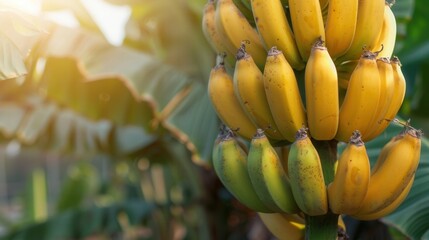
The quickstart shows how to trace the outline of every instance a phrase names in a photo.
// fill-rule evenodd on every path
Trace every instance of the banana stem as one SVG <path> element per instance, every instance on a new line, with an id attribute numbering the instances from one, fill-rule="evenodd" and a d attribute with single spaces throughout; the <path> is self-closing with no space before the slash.
<path id="1" fill-rule="evenodd" d="M 338 221 L 339 215 L 331 213 L 327 213 L 329 214 L 318 216 L 306 216 L 305 239 L 308 240 L 333 240 L 337 239 L 338 233 Z"/>
<path id="2" fill-rule="evenodd" d="M 338 233 L 338 223 L 339 215 L 329 212 L 325 215 L 317 216 L 306 216 L 305 239 L 308 240 L 332 240 L 337 239 Z M 323 170 L 324 178 L 326 185 L 333 181 L 335 175 L 335 171 L 337 159 L 337 140 L 327 141 L 320 141 L 312 140 L 314 145 L 318 152 L 322 165 Z"/>

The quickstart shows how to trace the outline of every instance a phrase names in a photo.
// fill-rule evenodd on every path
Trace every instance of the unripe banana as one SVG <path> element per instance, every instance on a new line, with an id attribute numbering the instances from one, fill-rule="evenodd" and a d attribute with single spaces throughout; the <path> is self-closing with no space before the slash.
<path id="1" fill-rule="evenodd" d="M 216 173 L 220 180 L 227 189 L 233 195 L 242 203 L 253 210 L 260 212 L 273 212 L 264 205 L 257 195 L 251 183 L 247 170 L 247 156 L 243 149 L 240 146 L 234 136 L 234 134 L 229 128 L 226 134 L 222 137 L 215 150 L 218 152 L 213 154 L 213 165 Z"/>
<path id="2" fill-rule="evenodd" d="M 306 214 L 310 216 L 322 215 L 327 213 L 328 207 L 327 192 L 320 160 L 318 153 L 307 134 L 306 129 L 302 127 L 297 134 L 296 141 L 292 144 L 289 152 L 288 165 L 288 174 L 292 188 L 293 195 L 300 209 Z"/>
<path id="3" fill-rule="evenodd" d="M 254 123 L 260 128 L 265 129 L 266 134 L 268 135 L 270 139 L 280 140 L 285 139 L 278 130 L 270 110 L 265 91 L 263 79 L 263 74 L 259 69 L 253 60 L 253 58 L 246 52 L 244 42 L 236 54 L 236 61 L 233 79 L 235 93 L 240 103 Z"/>
<path id="4" fill-rule="evenodd" d="M 327 50 L 323 45 L 323 41 L 317 41 L 313 48 L 307 63 L 305 73 L 305 85 L 306 105 L 308 126 L 311 135 L 314 139 L 321 140 L 330 140 L 334 138 L 337 132 L 339 117 L 338 77 L 335 65 L 330 56 Z"/>
<path id="5" fill-rule="evenodd" d="M 216 112 L 220 119 L 230 128 L 236 130 L 239 135 L 247 139 L 251 139 L 256 131 L 256 127 L 248 117 L 246 113 L 242 108 L 234 93 L 233 80 L 231 76 L 229 76 L 224 67 L 223 60 L 211 70 L 208 86 L 208 94 Z"/>
<path id="6" fill-rule="evenodd" d="M 330 0 L 329 2 L 327 19 L 325 29 L 326 41 L 326 45 L 331 56 L 334 59 L 346 53 L 348 49 L 349 49 L 354 38 L 357 21 L 358 9 L 358 4 L 359 0 L 350 0 L 346 1 L 342 0 Z"/>
<path id="7" fill-rule="evenodd" d="M 306 124 L 306 117 L 305 112 L 294 71 L 293 70 L 285 58 L 282 52 L 273 47 L 269 51 L 263 75 L 265 89 L 269 106 L 278 129 L 285 139 L 291 142 L 295 141 L 295 134 L 302 126 Z"/>
<path id="8" fill-rule="evenodd" d="M 379 135 L 378 129 L 379 129 L 385 120 L 388 109 L 393 97 L 394 91 L 394 75 L 392 66 L 389 59 L 385 58 L 377 58 L 377 64 L 380 75 L 380 97 L 378 106 L 376 112 L 377 113 L 371 121 L 372 124 L 368 130 L 366 136 L 362 138 L 365 141 L 369 141 L 373 139 Z"/>
<path id="9" fill-rule="evenodd" d="M 372 49 L 382 28 L 383 22 L 385 0 L 359 0 L 358 7 L 357 22 L 354 36 L 353 41 L 348 51 L 343 56 L 339 57 L 337 62 L 341 62 L 349 60 L 354 60 L 358 59 L 361 54 L 363 48 L 366 47 L 366 49 Z M 346 21 L 350 21 L 350 19 L 346 19 Z"/>
<path id="10" fill-rule="evenodd" d="M 226 60 L 229 66 L 233 67 L 235 63 L 234 53 L 229 52 L 224 43 L 216 28 L 215 15 L 215 4 L 214 0 L 209 0 L 204 7 L 202 21 L 202 27 L 203 33 L 209 43 L 214 51 L 219 54 L 225 53 L 226 57 Z"/>
<path id="11" fill-rule="evenodd" d="M 297 216 L 288 214 L 276 213 L 258 213 L 259 216 L 264 224 L 268 229 L 277 239 L 282 240 L 300 240 L 304 239 L 304 235 L 305 223 L 299 222 L 296 221 Z"/>
<path id="12" fill-rule="evenodd" d="M 259 36 L 257 32 L 249 23 L 232 1 L 233 0 L 218 0 L 215 17 L 216 23 L 216 28 L 224 41 L 224 43 L 229 50 L 229 52 L 236 52 L 240 47 L 243 40 L 249 41 L 248 51 L 260 69 L 263 69 L 265 62 L 267 54 L 265 49 Z"/>
<path id="13" fill-rule="evenodd" d="M 319 0 L 309 0 L 305 1 L 299 0 L 289 0 L 289 6 L 293 31 L 295 35 L 297 45 L 302 58 L 305 62 L 308 59 L 313 45 L 317 39 L 325 40 L 325 32 L 323 18 L 320 5 Z"/>
<path id="14" fill-rule="evenodd" d="M 397 57 L 393 57 L 390 62 L 392 66 L 393 72 L 393 93 L 387 109 L 383 120 L 377 125 L 377 129 L 373 131 L 372 135 L 378 136 L 386 129 L 389 124 L 394 118 L 400 109 L 405 96 L 406 88 L 406 81 L 404 76 L 401 70 L 401 65 L 399 60 Z"/>
<path id="15" fill-rule="evenodd" d="M 421 132 L 407 126 L 406 131 L 395 139 L 388 147 L 391 149 L 385 154 L 380 156 L 377 161 L 381 162 L 378 166 L 376 171 L 372 172 L 366 196 L 356 215 L 366 215 L 375 213 L 385 208 L 393 203 L 404 190 L 412 179 L 416 170 L 420 159 L 421 143 Z M 392 177 L 392 173 L 394 173 L 394 177 Z"/>
<path id="16" fill-rule="evenodd" d="M 385 6 L 383 22 L 382 28 L 373 47 L 373 51 L 375 51 L 379 49 L 383 46 L 383 50 L 380 52 L 379 57 L 385 57 L 389 58 L 391 57 L 394 50 L 396 39 L 397 31 L 397 27 L 396 20 L 394 14 L 391 9 L 391 4 L 387 3 L 387 1 L 386 0 Z"/>
<path id="17" fill-rule="evenodd" d="M 258 130 L 251 142 L 248 156 L 247 165 L 250 178 L 256 192 L 260 199 L 271 209 L 278 212 L 295 213 L 299 212 L 299 209 L 294 199 L 289 181 L 280 159 L 275 150 L 270 143 L 261 129 Z"/>
<path id="18" fill-rule="evenodd" d="M 413 185 L 415 176 L 414 174 L 411 179 L 405 188 L 400 194 L 391 204 L 380 210 L 370 214 L 360 214 L 352 215 L 352 217 L 357 219 L 360 220 L 373 220 L 381 218 L 388 215 L 397 209 L 406 198 L 408 195 Z"/>
<path id="19" fill-rule="evenodd" d="M 369 158 L 364 143 L 361 139 L 359 131 L 355 131 L 346 147 L 341 154 L 338 163 L 335 176 L 333 182 L 328 185 L 328 200 L 331 211 L 337 214 L 351 214 L 356 213 L 366 195 L 370 178 L 370 167 Z"/>
<path id="20" fill-rule="evenodd" d="M 376 54 L 366 51 L 362 55 L 357 65 L 350 78 L 347 91 L 340 109 L 340 114 L 339 125 L 336 137 L 337 140 L 346 142 L 355 130 L 359 130 L 362 134 L 362 138 L 366 137 L 368 128 L 374 123 L 370 122 L 377 113 L 378 104 L 380 97 L 380 75 L 377 67 L 376 58 Z"/>
<path id="21" fill-rule="evenodd" d="M 275 46 L 284 53 L 286 59 L 294 69 L 300 70 L 304 68 L 304 65 L 297 47 L 294 36 L 285 13 L 282 6 L 281 0 L 251 0 L 253 13 L 258 31 L 265 44 L 266 49 L 268 50 Z"/>

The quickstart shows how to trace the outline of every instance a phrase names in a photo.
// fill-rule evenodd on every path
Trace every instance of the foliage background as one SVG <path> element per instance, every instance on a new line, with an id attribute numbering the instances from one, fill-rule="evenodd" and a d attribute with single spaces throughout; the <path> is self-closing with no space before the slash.
<path id="1" fill-rule="evenodd" d="M 211 146 L 217 134 L 219 123 L 206 94 L 208 75 L 216 57 L 201 33 L 201 15 L 205 0 L 148 1 L 138 0 L 104 0 L 110 4 L 129 7 L 131 14 L 125 28 L 125 39 L 118 47 L 109 43 L 100 28 L 80 0 L 43 0 L 41 16 L 34 16 L 4 7 L 0 14 L 0 44 L 3 57 L 0 61 L 0 131 L 2 146 L 0 150 L 0 188 L 3 202 L 0 212 L 3 239 L 32 239 L 35 235 L 40 239 L 269 239 L 269 234 L 254 213 L 241 206 L 220 184 L 210 166 Z M 407 97 L 400 114 L 403 119 L 412 118 L 412 125 L 429 132 L 428 117 L 429 39 L 426 32 L 429 27 L 429 11 L 424 0 L 398 0 L 393 8 L 398 22 L 398 40 L 395 52 L 401 60 L 407 81 Z M 429 239 L 428 177 L 429 147 L 425 139 L 423 153 L 414 186 L 408 198 L 396 212 L 380 221 L 360 222 L 347 218 L 348 231 L 353 239 L 403 239 L 405 235 L 413 239 Z M 64 27 L 46 20 L 43 14 L 65 10 L 71 12 L 80 25 L 76 28 Z M 393 125 L 387 132 L 367 145 L 373 162 L 378 151 L 389 138 L 401 130 Z"/>

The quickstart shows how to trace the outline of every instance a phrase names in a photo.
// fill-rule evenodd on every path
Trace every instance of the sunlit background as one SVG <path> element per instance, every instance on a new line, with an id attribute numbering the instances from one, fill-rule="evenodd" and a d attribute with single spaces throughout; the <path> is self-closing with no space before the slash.
<path id="1" fill-rule="evenodd" d="M 124 31 L 126 23 L 129 18 L 131 11 L 129 7 L 110 4 L 102 0 L 86 0 L 84 1 L 80 1 L 85 9 L 99 26 L 108 41 L 114 45 L 120 45 L 124 37 Z M 0 4 L 6 6 L 34 15 L 41 15 L 59 24 L 70 27 L 78 27 L 79 23 L 69 10 L 62 10 L 42 13 L 42 0 L 0 0 Z M 54 4 L 46 6 L 55 8 Z M 68 0 L 61 0 L 56 2 L 67 1 Z M 70 2 L 77 3 L 74 1 L 68 1 Z M 55 3 L 55 0 L 51 2 Z"/>

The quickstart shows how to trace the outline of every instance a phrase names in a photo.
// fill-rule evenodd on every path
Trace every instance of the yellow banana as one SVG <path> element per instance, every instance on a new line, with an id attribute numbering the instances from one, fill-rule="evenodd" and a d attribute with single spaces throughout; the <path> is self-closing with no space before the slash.
<path id="1" fill-rule="evenodd" d="M 299 0 L 289 0 L 289 6 L 293 31 L 295 35 L 297 45 L 302 58 L 305 62 L 308 59 L 313 45 L 317 39 L 325 40 L 325 32 L 323 18 L 320 4 L 318 0 L 309 0 L 305 1 Z"/>
<path id="2" fill-rule="evenodd" d="M 350 47 L 354 37 L 357 21 L 358 8 L 358 4 L 359 0 L 350 0 L 346 1 L 342 0 L 330 0 L 329 2 L 327 19 L 325 28 L 326 42 L 326 46 L 328 49 L 330 56 L 334 59 L 346 53 Z"/>
<path id="3" fill-rule="evenodd" d="M 391 64 L 389 59 L 384 57 L 377 59 L 377 64 L 380 75 L 380 97 L 378 106 L 376 112 L 377 113 L 371 121 L 371 125 L 367 132 L 367 135 L 363 139 L 364 141 L 368 141 L 378 136 L 380 132 L 378 130 L 385 120 L 386 114 L 393 97 L 394 91 L 394 77 L 393 68 Z"/>
<path id="4" fill-rule="evenodd" d="M 307 134 L 306 129 L 302 127 L 297 134 L 296 141 L 291 145 L 288 160 L 288 174 L 292 188 L 293 195 L 301 211 L 308 215 L 313 216 L 326 214 L 328 210 L 327 192 L 320 160 L 318 153 Z"/>
<path id="5" fill-rule="evenodd" d="M 254 17 L 253 19 L 253 14 L 251 8 L 252 7 L 247 6 L 247 2 L 246 1 L 242 0 L 232 0 L 235 5 L 246 19 L 249 23 L 250 25 L 254 26 L 255 24 Z M 244 3 L 246 2 L 246 4 Z"/>
<path id="6" fill-rule="evenodd" d="M 303 240 L 305 231 L 305 223 L 297 222 L 295 220 L 297 217 L 294 215 L 278 213 L 257 213 L 264 224 L 268 229 L 277 239 L 282 240 Z"/>
<path id="7" fill-rule="evenodd" d="M 214 51 L 219 54 L 226 54 L 226 60 L 229 66 L 233 67 L 235 63 L 235 53 L 229 52 L 225 45 L 224 45 L 223 41 L 216 28 L 215 15 L 215 4 L 214 0 L 209 0 L 204 7 L 202 21 L 202 27 L 203 33 L 209 43 Z"/>
<path id="8" fill-rule="evenodd" d="M 263 73 L 259 69 L 253 60 L 252 56 L 247 53 L 245 49 L 245 44 L 243 43 L 236 56 L 237 61 L 236 61 L 233 79 L 235 93 L 242 106 L 256 125 L 264 130 L 270 139 L 280 140 L 284 138 L 279 131 L 272 116 L 266 96 L 263 79 Z"/>
<path id="9" fill-rule="evenodd" d="M 394 199 L 392 203 L 384 208 L 373 213 L 367 214 L 360 214 L 352 215 L 352 217 L 357 219 L 360 220 L 373 220 L 381 218 L 388 215 L 397 209 L 406 198 L 408 195 L 413 185 L 415 176 L 413 175 L 411 179 L 405 188 L 396 199 Z"/>
<path id="10" fill-rule="evenodd" d="M 330 140 L 334 138 L 337 132 L 339 117 L 338 77 L 335 65 L 325 47 L 322 46 L 323 42 L 317 41 L 313 48 L 307 63 L 305 73 L 305 88 L 306 102 L 307 118 L 310 134 L 314 139 L 321 140 Z"/>
<path id="11" fill-rule="evenodd" d="M 253 0 L 251 1 L 253 13 L 258 31 L 265 44 L 266 49 L 268 50 L 272 47 L 275 46 L 284 53 L 285 57 L 289 63 L 294 69 L 301 70 L 304 68 L 304 64 L 302 60 L 296 44 L 294 36 L 285 13 L 282 6 L 281 0 Z"/>
<path id="12" fill-rule="evenodd" d="M 366 195 L 370 178 L 370 167 L 369 158 L 364 143 L 361 139 L 359 131 L 355 131 L 346 147 L 341 154 L 338 163 L 335 176 L 333 182 L 328 185 L 328 200 L 331 211 L 337 214 L 351 214 L 356 213 Z"/>
<path id="13" fill-rule="evenodd" d="M 341 62 L 349 60 L 354 60 L 358 59 L 361 54 L 363 48 L 372 49 L 382 28 L 384 11 L 385 0 L 359 0 L 358 7 L 357 22 L 354 37 L 349 49 L 344 55 L 338 58 L 338 62 Z"/>
<path id="14" fill-rule="evenodd" d="M 375 213 L 391 205 L 404 190 L 412 179 L 416 170 L 420 159 L 421 143 L 421 132 L 407 126 L 405 132 L 396 138 L 392 143 L 387 145 L 390 149 L 387 153 L 380 155 L 377 161 L 381 161 L 376 170 L 371 173 L 370 181 L 367 193 L 363 202 L 356 214 L 357 215 L 365 215 Z M 394 177 L 392 177 L 392 173 L 394 173 Z"/>
<path id="15" fill-rule="evenodd" d="M 265 206 L 259 198 L 254 190 L 249 176 L 247 170 L 247 156 L 243 149 L 240 146 L 235 138 L 234 134 L 229 128 L 218 144 L 216 148 L 217 153 L 214 153 L 213 164 L 215 171 L 220 180 L 226 188 L 233 195 L 242 203 L 251 209 L 260 212 L 273 212 Z"/>
<path id="16" fill-rule="evenodd" d="M 376 59 L 376 54 L 366 51 L 362 55 L 357 65 L 350 78 L 347 91 L 340 109 L 340 114 L 339 125 L 336 137 L 337 140 L 347 142 L 354 130 L 358 130 L 362 133 L 362 138 L 366 137 L 366 131 L 372 123 L 371 121 L 376 114 L 377 109 L 380 96 L 380 77 L 377 66 Z"/>
<path id="17" fill-rule="evenodd" d="M 247 165 L 250 178 L 253 186 L 260 199 L 271 209 L 278 212 L 295 213 L 299 212 L 299 209 L 294 199 L 289 181 L 280 159 L 275 150 L 271 145 L 264 133 L 262 129 L 258 129 L 251 142 L 248 156 Z"/>
<path id="18" fill-rule="evenodd" d="M 392 66 L 393 72 L 393 90 L 392 97 L 390 101 L 387 109 L 385 113 L 384 118 L 377 125 L 377 129 L 373 131 L 372 135 L 377 136 L 383 132 L 399 111 L 405 96 L 406 86 L 406 81 L 404 76 L 401 70 L 401 65 L 399 60 L 397 57 L 393 57 L 390 62 Z"/>
<path id="19" fill-rule="evenodd" d="M 256 127 L 248 117 L 246 113 L 242 108 L 234 93 L 233 80 L 231 76 L 226 71 L 222 61 L 211 70 L 208 86 L 208 93 L 213 106 L 219 117 L 229 128 L 236 130 L 239 135 L 246 139 L 251 139 L 256 131 Z"/>
<path id="20" fill-rule="evenodd" d="M 295 134 L 302 126 L 306 124 L 306 119 L 305 112 L 294 71 L 293 70 L 285 58 L 282 52 L 273 47 L 269 51 L 263 75 L 265 89 L 269 106 L 278 129 L 285 139 L 291 142 L 295 141 Z"/>
<path id="21" fill-rule="evenodd" d="M 373 51 L 375 51 L 379 49 L 383 46 L 383 50 L 380 52 L 379 57 L 385 57 L 389 58 L 392 56 L 394 49 L 396 40 L 397 28 L 396 20 L 394 15 L 391 9 L 391 5 L 386 1 L 385 6 L 383 22 L 382 28 L 373 47 Z"/>
<path id="22" fill-rule="evenodd" d="M 218 0 L 215 16 L 216 24 L 216 28 L 224 42 L 229 51 L 235 53 L 240 47 L 243 40 L 249 41 L 248 51 L 260 69 L 263 69 L 265 62 L 267 54 L 265 49 L 259 36 L 256 30 L 252 27 L 232 1 L 233 0 Z"/>

